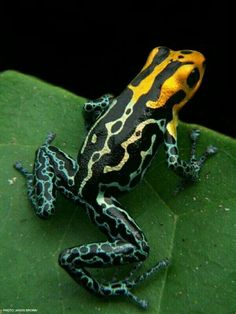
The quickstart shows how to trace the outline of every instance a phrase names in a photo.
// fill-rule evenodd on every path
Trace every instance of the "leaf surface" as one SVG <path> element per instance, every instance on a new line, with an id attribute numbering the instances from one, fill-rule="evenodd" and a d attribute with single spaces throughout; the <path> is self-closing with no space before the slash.
<path id="1" fill-rule="evenodd" d="M 72 280 L 57 264 L 58 255 L 63 249 L 79 244 L 106 239 L 89 220 L 83 209 L 59 196 L 57 202 L 56 216 L 46 222 L 36 217 L 27 199 L 25 180 L 12 166 L 15 161 L 20 160 L 27 168 L 32 168 L 35 150 L 40 146 L 48 132 L 53 131 L 58 135 L 53 143 L 75 158 L 86 134 L 82 117 L 82 106 L 84 99 L 62 89 L 43 82 L 35 78 L 11 71 L 0 74 L 0 219 L 1 223 L 0 234 L 0 309 L 37 309 L 39 313 L 141 313 L 140 309 L 124 298 L 114 298 L 102 299 L 90 294 Z M 142 266 L 140 272 L 147 270 L 163 257 L 171 257 L 171 265 L 167 270 L 155 275 L 135 289 L 134 293 L 149 301 L 148 313 L 163 314 L 227 314 L 236 312 L 236 266 L 236 141 L 227 137 L 199 126 L 201 133 L 198 148 L 200 154 L 208 144 L 218 146 L 219 152 L 207 162 L 202 171 L 200 181 L 190 186 L 175 196 L 173 194 L 179 179 L 166 166 L 164 153 L 161 149 L 144 179 L 132 192 L 118 198 L 144 231 L 149 241 L 151 249 L 150 257 Z M 190 144 L 188 134 L 194 126 L 181 123 L 178 134 L 181 156 L 188 158 Z M 104 280 L 127 275 L 129 267 L 116 268 L 108 270 L 100 269 L 93 271 L 96 276 Z"/>

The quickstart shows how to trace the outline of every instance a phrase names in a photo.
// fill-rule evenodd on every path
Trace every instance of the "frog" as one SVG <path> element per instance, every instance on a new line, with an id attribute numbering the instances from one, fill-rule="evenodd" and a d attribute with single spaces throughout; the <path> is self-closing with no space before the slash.
<path id="1" fill-rule="evenodd" d="M 197 129 L 193 129 L 190 136 L 192 146 L 189 160 L 181 160 L 177 140 L 178 112 L 192 97 L 198 89 L 202 81 L 206 64 L 204 54 L 195 50 L 172 50 L 164 46 L 154 47 L 150 53 L 145 64 L 141 70 L 122 92 L 116 97 L 110 94 L 106 94 L 94 100 L 87 100 L 83 106 L 83 113 L 86 123 L 87 135 L 78 153 L 76 160 L 59 148 L 52 145 L 56 134 L 50 132 L 44 142 L 36 151 L 34 164 L 32 172 L 23 167 L 22 162 L 16 162 L 14 166 L 26 178 L 28 197 L 37 216 L 46 220 L 55 214 L 55 204 L 58 191 L 62 194 L 84 208 L 90 219 L 106 237 L 106 241 L 81 244 L 64 249 L 59 255 L 58 261 L 60 266 L 79 284 L 92 293 L 103 297 L 120 296 L 128 298 L 145 310 L 148 306 L 148 301 L 139 297 L 133 293 L 133 289 L 152 275 L 166 269 L 170 263 L 170 258 L 165 257 L 157 262 L 154 266 L 138 275 L 137 270 L 149 256 L 150 248 L 148 241 L 142 229 L 117 198 L 121 193 L 130 192 L 141 181 L 156 155 L 160 146 L 164 144 L 167 166 L 185 180 L 192 183 L 198 181 L 200 171 L 206 160 L 217 152 L 217 147 L 209 145 L 200 157 L 196 157 L 196 144 L 201 132 Z M 133 267 L 128 275 L 124 279 L 111 280 L 104 283 L 95 278 L 88 269 L 95 268 L 116 267 L 127 264 Z"/>

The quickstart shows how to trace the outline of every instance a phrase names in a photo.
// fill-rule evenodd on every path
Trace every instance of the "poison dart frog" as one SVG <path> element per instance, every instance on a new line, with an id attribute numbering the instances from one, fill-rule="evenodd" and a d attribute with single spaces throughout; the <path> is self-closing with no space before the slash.
<path id="1" fill-rule="evenodd" d="M 26 177 L 28 189 L 28 196 L 37 215 L 41 218 L 48 218 L 54 214 L 57 190 L 82 206 L 86 211 L 89 217 L 106 236 L 107 240 L 103 242 L 88 243 L 65 249 L 59 256 L 59 263 L 75 281 L 91 292 L 101 296 L 126 296 L 143 308 L 147 308 L 148 302 L 133 294 L 132 289 L 151 275 L 168 266 L 169 261 L 166 257 L 144 273 L 135 277 L 135 271 L 149 255 L 149 244 L 141 228 L 129 214 L 116 197 L 120 192 L 129 192 L 143 177 L 156 154 L 158 147 L 164 142 L 168 166 L 185 179 L 195 182 L 198 178 L 200 169 L 207 158 L 216 153 L 217 148 L 210 145 L 198 160 L 195 155 L 196 143 L 199 136 L 199 130 L 193 130 L 191 134 L 192 148 L 189 162 L 180 159 L 177 143 L 178 112 L 193 95 L 199 87 L 203 77 L 205 66 L 205 58 L 200 52 L 189 50 L 174 51 L 162 46 L 153 49 L 141 71 L 131 82 L 118 97 L 107 94 L 98 99 L 86 102 L 83 107 L 88 133 L 80 150 L 76 160 L 71 157 L 60 149 L 51 145 L 55 135 L 50 133 L 41 147 L 37 150 L 32 174 L 18 162 L 14 166 Z M 91 275 L 87 269 L 121 265 L 133 262 L 134 268 L 126 278 L 112 282 L 102 283 Z"/>

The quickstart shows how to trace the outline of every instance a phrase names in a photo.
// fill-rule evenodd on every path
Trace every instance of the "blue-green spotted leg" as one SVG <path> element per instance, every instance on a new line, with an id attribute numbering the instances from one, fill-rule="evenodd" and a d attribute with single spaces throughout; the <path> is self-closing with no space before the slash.
<path id="1" fill-rule="evenodd" d="M 27 185 L 27 191 L 28 197 L 31 202 L 33 207 L 36 208 L 36 201 L 35 197 L 33 181 L 34 181 L 34 177 L 32 173 L 31 173 L 25 168 L 23 166 L 21 163 L 22 162 L 16 162 L 14 165 L 15 169 L 19 171 L 26 179 Z"/>
<path id="2" fill-rule="evenodd" d="M 190 156 L 190 160 L 188 161 L 181 160 L 179 156 L 179 152 L 176 139 L 167 131 L 166 132 L 164 140 L 167 158 L 168 166 L 172 169 L 186 181 L 196 181 L 199 177 L 199 173 L 204 163 L 209 157 L 213 155 L 217 152 L 217 148 L 211 145 L 207 147 L 207 148 L 203 155 L 198 158 L 196 156 L 196 145 L 200 134 L 200 130 L 195 129 L 191 132 L 190 136 L 192 143 L 191 153 Z"/>
<path id="3" fill-rule="evenodd" d="M 89 129 L 101 115 L 105 113 L 112 103 L 114 98 L 114 96 L 110 94 L 106 94 L 95 100 L 90 100 L 85 103 L 83 107 L 83 113 L 86 125 L 86 128 Z"/>
<path id="4" fill-rule="evenodd" d="M 36 152 L 34 168 L 32 173 L 25 168 L 23 166 L 19 161 L 14 164 L 15 169 L 19 171 L 26 179 L 27 185 L 27 189 L 28 197 L 31 202 L 34 209 L 37 215 L 42 218 L 46 218 L 54 213 L 54 210 L 56 193 L 55 189 L 51 188 L 54 184 L 54 177 L 51 173 L 50 168 L 47 164 L 40 164 L 40 160 L 45 160 L 47 159 L 46 155 L 44 151 L 39 149 Z M 47 137 L 42 147 L 47 146 L 52 142 L 56 134 L 50 133 Z M 44 175 L 47 177 L 50 186 L 42 186 L 41 182 L 45 171 L 49 171 L 48 175 Z"/>
<path id="5" fill-rule="evenodd" d="M 122 280 L 114 282 L 108 282 L 104 284 L 95 279 L 85 268 L 97 268 L 126 264 L 129 259 L 131 263 L 135 258 L 127 251 L 134 251 L 134 246 L 123 241 L 118 240 L 113 242 L 105 241 L 107 242 L 99 242 L 82 245 L 77 247 L 73 247 L 62 252 L 59 257 L 59 263 L 76 282 L 81 285 L 90 292 L 102 296 L 123 296 L 128 297 L 135 301 L 139 305 L 144 308 L 147 306 L 147 302 L 139 298 L 129 291 L 130 289 L 135 287 L 136 283 L 133 281 Z M 124 255 L 126 261 L 122 260 Z"/>
<path id="6" fill-rule="evenodd" d="M 197 159 L 196 154 L 196 147 L 197 141 L 200 135 L 200 130 L 198 129 L 193 129 L 191 132 L 190 136 L 192 143 L 190 158 L 190 163 L 198 163 L 199 167 L 201 167 L 208 158 L 209 157 L 213 155 L 217 152 L 217 148 L 215 146 L 211 145 L 210 145 L 207 147 L 205 152 L 201 155 L 199 159 Z"/>
<path id="7" fill-rule="evenodd" d="M 44 143 L 36 152 L 33 172 L 31 173 L 18 162 L 15 163 L 14 167 L 23 174 L 27 181 L 28 196 L 37 215 L 41 218 L 47 218 L 55 213 L 55 203 L 57 190 L 61 190 L 66 196 L 74 197 L 73 190 L 74 178 L 78 170 L 77 163 L 69 156 L 56 147 L 50 145 L 56 134 L 50 133 L 47 137 Z"/>
<path id="8" fill-rule="evenodd" d="M 91 243 L 78 246 L 67 249 L 60 254 L 59 259 L 59 263 L 75 281 L 85 287 L 89 291 L 102 296 L 124 296 L 129 298 L 143 308 L 147 308 L 147 302 L 134 295 L 130 290 L 152 274 L 167 266 L 167 262 L 162 262 L 136 279 L 131 279 L 131 277 L 121 280 L 115 282 L 101 283 L 92 276 L 85 268 L 91 268 L 121 265 L 129 263 L 139 263 L 145 260 L 149 253 L 149 247 L 146 238 L 141 230 L 135 222 L 122 207 L 120 203 L 113 198 L 103 197 L 99 196 L 95 203 L 88 205 L 87 210 L 92 221 L 97 224 L 100 230 L 106 234 L 109 240 L 104 242 Z M 134 271 L 130 274 L 134 277 Z"/>

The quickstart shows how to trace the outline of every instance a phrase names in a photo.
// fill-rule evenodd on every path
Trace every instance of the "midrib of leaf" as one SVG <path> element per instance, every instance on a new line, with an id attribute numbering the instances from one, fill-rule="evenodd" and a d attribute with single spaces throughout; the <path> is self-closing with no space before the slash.
<path id="1" fill-rule="evenodd" d="M 227 152 L 227 151 L 223 149 L 222 152 L 224 152 L 226 156 L 227 156 L 231 159 L 233 159 L 231 160 L 236 162 L 236 157 L 235 157 L 231 154 Z"/>
<path id="2" fill-rule="evenodd" d="M 71 214 L 70 220 L 68 222 L 67 226 L 65 226 L 64 231 L 61 236 L 61 239 L 59 241 L 58 246 L 54 253 L 52 254 L 55 255 L 56 255 L 58 251 L 59 251 L 66 236 L 69 230 L 73 219 L 76 211 L 77 210 L 77 206 L 78 205 L 74 204 L 75 206 Z"/>
<path id="3" fill-rule="evenodd" d="M 171 207 L 165 202 L 163 198 L 161 198 L 159 194 L 148 181 L 148 180 L 144 178 L 143 181 L 149 188 L 153 192 L 155 196 L 164 206 L 168 208 L 170 212 L 173 216 L 174 218 L 173 225 L 173 229 L 170 242 L 169 251 L 168 257 L 170 258 L 170 262 L 171 262 L 173 250 L 174 248 L 175 236 L 177 223 L 180 215 L 175 214 L 171 209 Z M 158 314 L 160 313 L 163 296 L 167 280 L 168 270 L 169 267 L 167 267 L 167 269 L 165 271 L 164 278 L 163 278 L 161 290 L 156 314 Z"/>
<path id="4" fill-rule="evenodd" d="M 148 180 L 144 178 L 143 181 L 149 188 L 153 193 L 159 202 L 161 202 L 170 212 L 173 216 L 174 220 L 173 221 L 173 231 L 172 231 L 170 243 L 169 248 L 169 252 L 168 256 L 170 259 L 170 263 L 172 258 L 174 249 L 175 249 L 175 238 L 177 226 L 180 217 L 186 216 L 190 215 L 194 213 L 194 210 L 190 211 L 182 212 L 181 214 L 177 214 L 173 212 L 171 208 L 155 189 L 148 181 Z M 162 284 L 160 295 L 159 297 L 157 310 L 156 314 L 160 314 L 161 312 L 162 301 L 163 299 L 165 289 L 167 282 L 168 271 L 169 267 L 167 267 L 164 274 Z"/>

